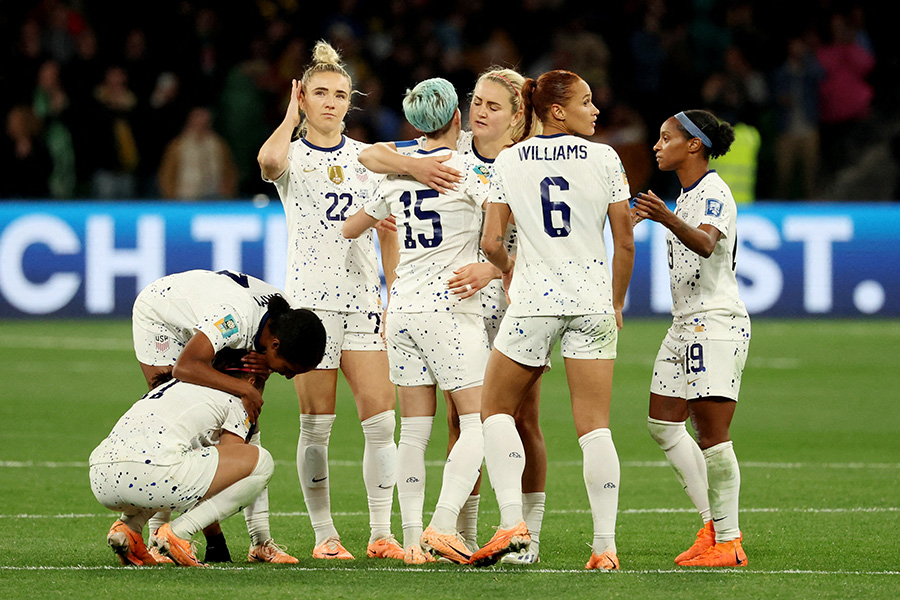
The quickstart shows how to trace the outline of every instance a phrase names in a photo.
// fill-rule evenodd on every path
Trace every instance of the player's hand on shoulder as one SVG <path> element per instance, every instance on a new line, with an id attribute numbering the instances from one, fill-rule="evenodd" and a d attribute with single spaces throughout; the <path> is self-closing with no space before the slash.
<path id="1" fill-rule="evenodd" d="M 453 155 L 449 154 L 412 160 L 408 171 L 418 181 L 441 193 L 447 193 L 458 189 L 458 184 L 462 182 L 462 173 L 449 165 L 443 163 Z"/>

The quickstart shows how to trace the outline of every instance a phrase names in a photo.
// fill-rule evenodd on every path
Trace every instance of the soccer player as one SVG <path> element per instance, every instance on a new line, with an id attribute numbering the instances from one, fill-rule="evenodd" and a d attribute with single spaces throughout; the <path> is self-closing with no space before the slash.
<path id="1" fill-rule="evenodd" d="M 285 118 L 262 146 L 257 157 L 264 179 L 273 183 L 284 206 L 288 227 L 289 262 L 285 289 L 294 304 L 314 311 L 326 326 L 328 341 L 325 357 L 316 370 L 294 379 L 300 408 L 300 430 L 296 461 L 301 487 L 315 536 L 313 557 L 323 559 L 353 559 L 353 555 L 343 546 L 332 518 L 329 487 L 328 446 L 335 415 L 337 381 L 340 368 L 353 394 L 364 433 L 363 476 L 368 498 L 370 530 L 367 552 L 368 557 L 403 559 L 403 550 L 391 534 L 390 522 L 396 466 L 395 421 L 395 389 L 389 378 L 385 343 L 381 335 L 383 313 L 375 248 L 372 233 L 351 241 L 341 237 L 341 224 L 369 198 L 380 178 L 358 163 L 358 155 L 367 145 L 343 135 L 344 119 L 350 107 L 352 82 L 335 49 L 323 41 L 314 47 L 312 64 L 305 71 L 300 81 L 294 79 Z M 378 234 L 387 286 L 393 282 L 396 256 L 396 232 L 379 229 Z"/>
<path id="2" fill-rule="evenodd" d="M 491 192 L 481 245 L 488 259 L 502 271 L 511 302 L 495 339 L 484 382 L 482 414 L 484 421 L 485 461 L 500 508 L 500 526 L 493 538 L 471 557 L 472 565 L 486 566 L 526 544 L 530 538 L 523 518 L 522 483 L 525 452 L 513 419 L 526 389 L 539 378 L 557 341 L 561 340 L 575 426 L 583 452 L 583 470 L 594 523 L 593 553 L 585 568 L 610 570 L 619 568 L 614 536 L 619 484 L 619 462 L 608 426 L 618 327 L 622 326 L 622 309 L 635 258 L 627 179 L 619 158 L 611 147 L 578 138 L 593 134 L 598 111 L 592 103 L 590 86 L 573 72 L 558 70 L 527 80 L 522 90 L 527 125 L 534 115 L 543 123 L 543 133 L 501 152 L 495 161 Z M 511 215 L 515 216 L 518 235 L 518 254 L 514 260 L 506 250 L 504 234 Z M 615 247 L 611 270 L 602 234 L 608 217 Z"/>
<path id="3" fill-rule="evenodd" d="M 525 78 L 513 69 L 491 68 L 480 75 L 471 96 L 469 111 L 469 131 L 461 131 L 456 144 L 457 153 L 465 160 L 465 169 L 489 179 L 495 158 L 500 151 L 532 135 L 524 127 L 521 91 Z M 531 564 L 539 561 L 539 539 L 545 503 L 546 449 L 538 418 L 540 383 L 539 379 L 526 393 L 526 397 L 516 415 L 516 426 L 522 438 L 527 457 L 523 479 L 523 507 L 532 542 L 520 551 L 503 556 L 502 562 L 514 564 Z M 360 161 L 375 172 L 407 174 L 441 192 L 448 191 L 461 180 L 460 173 L 446 164 L 449 154 L 429 158 L 400 153 L 394 143 L 378 143 L 360 153 Z M 480 262 L 460 267 L 447 282 L 451 291 L 462 299 L 480 293 L 484 321 L 491 346 L 507 307 L 498 269 L 481 256 Z M 481 477 L 461 510 L 457 527 L 468 548 L 473 552 L 479 547 L 476 539 Z M 449 394 L 445 392 L 449 428 L 448 455 L 459 437 L 459 418 Z M 509 253 L 515 253 L 515 225 L 510 223 L 506 237 Z"/>
<path id="4" fill-rule="evenodd" d="M 736 205 L 728 185 L 708 167 L 709 159 L 727 153 L 735 137 L 732 127 L 705 110 L 688 110 L 667 119 L 661 126 L 659 139 L 653 147 L 660 170 L 676 172 L 682 188 L 673 213 L 654 192 L 638 193 L 634 207 L 635 220 L 650 219 L 665 226 L 674 318 L 656 358 L 650 392 L 648 425 L 651 435 L 665 453 L 677 476 L 705 522 L 692 546 L 674 560 L 682 566 L 747 566 L 738 519 L 740 472 L 729 431 L 736 406 L 751 333 L 750 318 L 739 296 L 735 273 L 736 231 Z M 697 436 L 697 442 L 689 435 L 684 424 L 689 415 Z"/>
<path id="5" fill-rule="evenodd" d="M 180 511 L 181 515 L 155 532 L 162 553 L 182 566 L 208 566 L 197 559 L 191 537 L 203 528 L 228 517 L 254 501 L 266 486 L 273 472 L 274 463 L 270 454 L 262 447 L 245 443 L 251 428 L 249 417 L 239 397 L 231 393 L 173 379 L 148 392 L 121 417 L 107 437 L 90 455 L 90 482 L 93 493 L 101 504 L 122 514 L 109 530 L 107 541 L 124 565 L 146 566 L 157 564 L 143 542 L 142 530 L 149 517 L 160 509 Z M 262 393 L 266 376 L 254 372 L 241 359 L 247 352 L 226 348 L 217 354 L 213 367 L 225 377 L 234 378 Z M 200 446 L 197 441 L 203 437 L 219 441 L 215 446 Z M 325 346 L 322 338 L 318 352 Z"/>
<path id="6" fill-rule="evenodd" d="M 479 229 L 490 181 L 469 171 L 464 182 L 454 191 L 443 195 L 408 176 L 390 175 L 380 185 L 373 200 L 344 223 L 343 232 L 348 239 L 357 237 L 380 221 L 394 215 L 402 242 L 396 280 L 391 290 L 387 321 L 387 337 L 391 379 L 398 387 L 401 415 L 401 429 L 398 456 L 398 490 L 404 534 L 405 562 L 416 565 L 433 559 L 432 553 L 465 565 L 471 554 L 456 530 L 459 512 L 474 486 L 483 458 L 482 430 L 480 420 L 481 388 L 488 348 L 479 297 L 459 298 L 448 289 L 447 283 L 457 268 L 477 262 Z M 464 173 L 463 160 L 454 150 L 460 129 L 457 92 L 447 80 L 436 78 L 419 82 L 403 99 L 405 118 L 426 137 L 425 145 L 415 156 L 450 153 L 447 163 Z M 431 433 L 436 407 L 436 385 L 449 392 L 459 414 L 460 435 L 447 460 L 444 470 L 441 491 L 431 522 L 424 532 L 422 519 L 425 484 L 425 452 Z"/>
<path id="7" fill-rule="evenodd" d="M 133 306 L 133 338 L 135 352 L 150 390 L 172 376 L 182 381 L 214 388 L 240 397 L 254 424 L 257 420 L 263 399 L 257 389 L 243 380 L 230 377 L 213 368 L 212 361 L 218 351 L 229 348 L 252 351 L 245 357 L 245 363 L 259 374 L 267 376 L 273 370 L 289 378 L 314 368 L 322 358 L 318 343 L 324 343 L 324 330 L 318 318 L 308 310 L 292 309 L 277 288 L 249 275 L 227 271 L 192 270 L 163 277 L 153 282 L 140 292 Z M 266 490 L 245 512 L 251 537 L 250 556 L 278 561 L 295 559 L 277 549 L 276 545 L 268 543 L 268 498 Z M 206 561 L 211 562 L 230 562 L 230 554 L 220 529 L 216 524 L 204 532 L 207 536 Z M 160 562 L 167 562 L 156 550 L 158 540 L 151 534 L 169 519 L 164 511 L 150 520 L 151 552 Z M 250 441 L 259 444 L 258 431 Z"/>

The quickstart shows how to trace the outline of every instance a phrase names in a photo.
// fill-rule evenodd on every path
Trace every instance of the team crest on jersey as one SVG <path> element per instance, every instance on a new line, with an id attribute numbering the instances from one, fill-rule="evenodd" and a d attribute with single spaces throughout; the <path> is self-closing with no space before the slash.
<path id="1" fill-rule="evenodd" d="M 344 171 L 342 167 L 338 165 L 328 166 L 328 176 L 331 181 L 338 185 L 342 183 L 345 179 Z"/>
<path id="2" fill-rule="evenodd" d="M 363 183 L 365 183 L 368 179 L 368 171 L 364 166 L 358 166 L 354 168 L 356 179 Z"/>
<path id="3" fill-rule="evenodd" d="M 168 336 L 162 335 L 155 335 L 155 342 L 156 350 L 161 353 L 167 351 L 170 346 L 170 342 Z"/>
<path id="4" fill-rule="evenodd" d="M 234 317 L 230 314 L 215 322 L 214 324 L 221 333 L 224 338 L 227 338 L 237 333 L 238 329 Z"/>
<path id="5" fill-rule="evenodd" d="M 619 164 L 620 162 L 620 169 L 623 179 L 624 184 L 627 186 L 628 184 L 628 180 L 626 172 L 623 164 L 620 159 Z"/>
<path id="6" fill-rule="evenodd" d="M 723 208 L 723 204 L 720 200 L 716 199 L 707 199 L 706 204 L 706 215 L 717 217 L 721 216 Z"/>
<path id="7" fill-rule="evenodd" d="M 491 179 L 492 174 L 487 166 L 483 165 L 478 165 L 473 168 L 473 170 L 479 178 L 483 184 L 489 184 Z"/>

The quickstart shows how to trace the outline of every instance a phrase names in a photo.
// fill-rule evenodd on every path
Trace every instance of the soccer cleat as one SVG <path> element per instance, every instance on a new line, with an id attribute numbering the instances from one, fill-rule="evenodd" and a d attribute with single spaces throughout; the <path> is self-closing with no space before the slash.
<path id="1" fill-rule="evenodd" d="M 314 548 L 313 553 L 313 558 L 322 559 L 338 559 L 351 560 L 355 557 L 344 548 L 340 541 L 340 537 L 332 536 L 319 545 Z"/>
<path id="2" fill-rule="evenodd" d="M 150 544 L 148 548 L 148 552 L 155 560 L 158 565 L 165 564 L 174 564 L 174 561 L 168 557 L 163 555 L 159 550 L 159 540 L 155 536 L 151 535 L 150 538 Z"/>
<path id="3" fill-rule="evenodd" d="M 367 556 L 370 558 L 386 558 L 404 560 L 404 550 L 397 540 L 391 535 L 376 539 L 368 543 L 367 550 Z"/>
<path id="4" fill-rule="evenodd" d="M 160 551 L 181 566 L 198 567 L 208 567 L 208 565 L 199 561 L 196 557 L 195 546 L 194 542 L 177 537 L 172 531 L 169 522 L 159 528 L 153 535 L 159 539 L 160 543 Z"/>
<path id="5" fill-rule="evenodd" d="M 586 570 L 619 570 L 619 561 L 615 553 L 610 551 L 606 551 L 601 554 L 592 553 L 591 557 L 585 567 Z"/>
<path id="6" fill-rule="evenodd" d="M 748 560 L 741 544 L 742 537 L 729 541 L 720 543 L 716 543 L 699 556 L 681 563 L 681 566 L 722 567 L 744 567 L 748 565 Z"/>
<path id="7" fill-rule="evenodd" d="M 122 565 L 148 566 L 157 565 L 156 561 L 148 550 L 141 535 L 134 531 L 121 520 L 117 520 L 111 527 L 107 536 L 107 543 L 117 555 Z"/>
<path id="8" fill-rule="evenodd" d="M 509 529 L 498 528 L 494 536 L 482 547 L 471 556 L 470 564 L 480 567 L 493 565 L 506 554 L 520 550 L 530 543 L 530 536 L 526 525 L 523 521 Z"/>
<path id="9" fill-rule="evenodd" d="M 278 545 L 270 538 L 262 544 L 250 547 L 248 554 L 248 562 L 265 562 L 277 564 L 295 564 L 300 561 L 296 558 L 286 553 L 282 547 Z"/>
<path id="10" fill-rule="evenodd" d="M 415 545 L 405 549 L 403 559 L 406 564 L 413 564 L 415 565 L 436 562 L 435 557 L 428 552 L 422 550 L 421 546 Z"/>
<path id="11" fill-rule="evenodd" d="M 532 542 L 517 552 L 512 552 L 505 555 L 501 558 L 500 562 L 504 564 L 521 565 L 528 565 L 540 562 L 539 553 L 539 546 L 536 542 Z"/>
<path id="12" fill-rule="evenodd" d="M 420 539 L 421 546 L 427 551 L 434 555 L 445 558 L 457 564 L 469 564 L 472 555 L 468 550 L 463 539 L 457 534 L 444 534 L 437 532 L 434 528 L 429 526 L 423 533 Z"/>
<path id="13" fill-rule="evenodd" d="M 675 563 L 681 565 L 686 561 L 698 557 L 715 544 L 715 532 L 712 519 L 701 528 L 697 534 L 696 539 L 692 546 L 680 554 L 675 559 Z"/>

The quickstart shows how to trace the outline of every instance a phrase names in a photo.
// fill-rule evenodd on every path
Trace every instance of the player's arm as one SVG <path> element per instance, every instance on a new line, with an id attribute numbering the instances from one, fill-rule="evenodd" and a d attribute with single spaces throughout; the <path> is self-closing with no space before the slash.
<path id="1" fill-rule="evenodd" d="M 711 256 L 720 236 L 720 231 L 710 224 L 703 224 L 694 228 L 672 212 L 661 199 L 650 190 L 645 193 L 638 193 L 635 199 L 635 215 L 643 219 L 648 219 L 658 222 L 668 229 L 689 249 L 704 258 Z"/>
<path id="2" fill-rule="evenodd" d="M 506 250 L 504 236 L 511 213 L 508 204 L 494 202 L 489 204 L 486 214 L 481 243 L 481 247 L 489 261 L 499 269 L 505 276 L 513 270 L 514 262 Z"/>
<path id="3" fill-rule="evenodd" d="M 179 356 L 173 368 L 173 377 L 182 381 L 220 390 L 241 398 L 242 403 L 252 423 L 257 421 L 263 402 L 261 393 L 246 380 L 235 378 L 220 372 L 212 367 L 212 362 L 215 356 L 215 350 L 212 344 L 204 333 L 196 333 L 186 345 Z"/>
<path id="4" fill-rule="evenodd" d="M 461 172 L 443 163 L 450 158 L 451 154 L 415 158 L 396 151 L 396 145 L 392 142 L 379 142 L 363 150 L 359 156 L 359 162 L 374 173 L 408 175 L 441 193 L 445 193 L 455 188 L 462 180 Z"/>
<path id="5" fill-rule="evenodd" d="M 379 227 L 376 230 L 381 251 L 382 265 L 385 277 L 386 289 L 390 290 L 396 278 L 396 268 L 399 262 L 399 243 L 396 228 L 392 231 Z M 383 223 L 389 219 L 384 219 L 375 223 Z"/>
<path id="6" fill-rule="evenodd" d="M 289 165 L 288 157 L 292 135 L 294 131 L 300 122 L 299 100 L 301 91 L 301 82 L 293 79 L 290 99 L 285 116 L 282 122 L 263 144 L 259 151 L 257 159 L 263 175 L 268 181 L 275 181 L 285 173 Z"/>
<path id="7" fill-rule="evenodd" d="M 632 215 L 627 200 L 610 204 L 608 211 L 608 217 L 613 239 L 614 253 L 612 263 L 612 281 L 613 305 L 615 312 L 617 327 L 621 329 L 623 324 L 622 311 L 624 306 L 626 293 L 632 275 L 635 253 L 635 248 L 633 234 Z"/>

